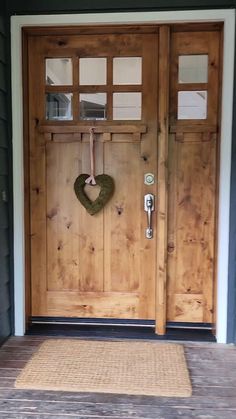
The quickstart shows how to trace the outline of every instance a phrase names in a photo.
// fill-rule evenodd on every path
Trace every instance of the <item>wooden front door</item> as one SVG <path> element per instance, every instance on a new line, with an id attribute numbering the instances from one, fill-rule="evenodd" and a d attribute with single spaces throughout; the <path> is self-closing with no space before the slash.
<path id="1" fill-rule="evenodd" d="M 156 331 L 164 334 L 166 322 L 214 324 L 215 271 L 217 242 L 216 237 L 219 145 L 219 121 L 221 26 L 217 24 L 187 25 L 97 28 L 51 28 L 25 29 L 25 135 L 25 164 L 28 240 L 25 245 L 31 262 L 28 266 L 28 313 L 32 316 L 143 319 L 156 320 Z M 101 211 L 91 217 L 77 199 L 73 185 L 79 174 L 90 173 L 90 133 L 92 127 L 95 135 L 95 175 L 104 173 L 112 177 L 115 184 L 115 194 Z M 144 197 L 147 193 L 154 195 L 154 210 L 152 214 L 153 238 L 146 238 L 148 216 L 144 208 Z M 94 201 L 99 192 L 97 186 L 85 186 L 86 194 Z"/>
<path id="2" fill-rule="evenodd" d="M 147 214 L 144 210 L 144 195 L 150 193 L 156 196 L 157 189 L 158 77 L 158 34 L 151 27 L 146 30 L 130 29 L 125 33 L 119 27 L 115 33 L 105 33 L 101 28 L 89 35 L 84 28 L 77 31 L 71 28 L 40 35 L 35 33 L 28 36 L 28 83 L 26 90 L 28 95 L 29 131 L 29 161 L 30 209 L 31 305 L 31 316 L 46 316 L 137 319 L 155 319 L 155 290 L 157 257 L 156 209 L 152 215 L 153 239 L 146 238 Z M 73 186 L 78 174 L 90 172 L 89 129 L 94 127 L 95 141 L 95 170 L 97 175 L 104 173 L 113 177 L 115 185 L 115 192 L 112 198 L 100 212 L 91 216 L 76 198 Z M 86 186 L 86 192 L 93 200 L 98 193 L 98 187 Z M 150 181 L 151 177 L 144 176 L 149 173 L 154 175 L 154 182 Z"/>

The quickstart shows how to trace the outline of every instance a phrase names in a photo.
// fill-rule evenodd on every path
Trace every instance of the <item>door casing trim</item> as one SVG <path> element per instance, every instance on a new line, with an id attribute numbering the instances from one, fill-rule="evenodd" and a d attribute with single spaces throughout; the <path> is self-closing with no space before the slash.
<path id="1" fill-rule="evenodd" d="M 219 197 L 217 276 L 217 311 L 216 315 L 217 325 L 216 337 L 218 343 L 227 343 L 227 317 L 228 281 L 229 231 L 230 185 L 233 101 L 234 73 L 235 21 L 235 9 L 222 9 L 220 10 L 199 10 L 189 11 L 118 13 L 96 14 L 76 14 L 11 16 L 11 23 L 12 97 L 13 168 L 14 257 L 14 272 L 15 336 L 21 336 L 25 335 L 25 251 L 24 204 L 24 178 L 23 155 L 23 103 L 22 50 L 21 33 L 22 27 L 32 26 L 85 25 L 99 24 L 103 25 L 110 24 L 158 24 L 196 22 L 208 22 L 219 21 L 224 23 L 223 70 L 221 113 L 221 138 L 220 161 Z"/>

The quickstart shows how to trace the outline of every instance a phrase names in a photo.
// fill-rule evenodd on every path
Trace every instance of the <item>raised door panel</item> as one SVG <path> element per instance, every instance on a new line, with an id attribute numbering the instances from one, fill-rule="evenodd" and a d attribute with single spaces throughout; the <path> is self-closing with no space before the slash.
<path id="1" fill-rule="evenodd" d="M 157 182 L 150 186 L 144 185 L 144 174 L 151 171 L 157 178 L 157 139 L 158 39 L 157 34 L 106 34 L 102 35 L 59 36 L 31 36 L 28 43 L 30 168 L 31 272 L 32 316 L 95 317 L 155 319 L 156 243 L 157 239 L 155 213 L 153 218 L 154 238 L 149 241 L 145 236 L 147 217 L 143 207 L 144 193 L 157 193 Z M 95 166 L 96 174 L 106 173 L 113 177 L 115 184 L 115 194 L 103 210 L 93 216 L 89 215 L 76 197 L 73 186 L 78 174 L 90 172 L 89 128 L 95 128 Z M 130 58 L 142 63 L 141 79 L 133 83 L 113 84 L 113 57 Z M 87 58 L 106 58 L 106 85 L 84 84 L 79 74 L 80 60 Z M 72 60 L 73 76 L 71 82 L 62 77 L 64 85 L 60 85 L 52 70 L 58 71 L 51 67 L 50 78 L 45 78 L 46 59 L 63 58 L 66 60 L 53 63 L 61 66 Z M 106 93 L 107 101 L 104 114 L 99 113 L 101 107 L 92 102 L 96 93 Z M 99 187 L 86 186 L 86 192 L 93 201 L 99 192 Z M 116 94 L 130 95 L 122 98 L 114 111 Z M 71 108 L 65 112 L 64 105 L 68 103 L 71 97 Z M 81 94 L 86 95 L 82 110 Z M 119 120 L 115 116 L 116 111 L 119 115 Z"/>
<path id="2" fill-rule="evenodd" d="M 211 323 L 212 319 L 213 299 L 214 253 L 215 209 L 216 184 L 215 175 L 216 153 L 216 144 L 215 135 L 211 135 L 209 141 L 200 141 L 204 134 L 194 134 L 195 141 L 191 142 L 194 137 L 190 134 L 185 134 L 179 142 L 173 134 L 170 140 L 170 191 L 169 198 L 170 202 L 169 213 L 168 244 L 168 321 L 201 322 Z"/>

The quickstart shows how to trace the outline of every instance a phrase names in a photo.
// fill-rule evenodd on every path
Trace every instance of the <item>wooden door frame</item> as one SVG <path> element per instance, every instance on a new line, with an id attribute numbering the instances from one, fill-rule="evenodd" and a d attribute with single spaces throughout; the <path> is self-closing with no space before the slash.
<path id="1" fill-rule="evenodd" d="M 156 332 L 161 335 L 165 334 L 166 328 L 166 273 L 167 251 L 167 153 L 168 149 L 169 111 L 169 61 L 170 27 L 163 25 L 123 25 L 89 26 L 84 27 L 80 26 L 66 28 L 60 27 L 27 27 L 22 29 L 23 45 L 23 94 L 24 108 L 23 112 L 24 124 L 24 170 L 25 192 L 25 281 L 26 294 L 25 301 L 26 321 L 31 318 L 32 314 L 31 304 L 32 298 L 31 294 L 34 295 L 31 283 L 31 231 L 30 222 L 31 218 L 30 199 L 30 144 L 29 127 L 31 126 L 30 119 L 31 118 L 28 100 L 29 93 L 28 81 L 29 77 L 28 70 L 28 46 L 30 37 L 39 36 L 76 35 L 80 34 L 84 35 L 93 36 L 97 34 L 104 34 L 104 35 L 116 33 L 125 34 L 153 34 L 158 36 L 158 50 L 156 51 L 158 63 L 157 79 L 156 82 L 158 91 L 156 104 L 157 110 L 156 118 L 157 122 L 157 127 L 155 143 L 158 150 L 158 157 L 156 161 L 158 177 L 155 182 L 158 184 L 158 194 L 156 197 L 156 218 L 155 223 L 158 231 L 156 243 L 157 247 L 154 264 L 155 268 L 155 278 L 153 278 L 156 292 L 155 305 L 155 312 Z"/>
<path id="2" fill-rule="evenodd" d="M 27 25 L 34 26 L 48 25 L 47 26 L 90 24 L 94 21 L 104 25 L 115 23 L 120 24 L 128 23 L 139 24 L 152 23 L 156 24 L 199 21 L 204 22 L 215 20 L 225 22 L 224 37 L 225 44 L 234 45 L 234 13 L 229 10 L 214 11 L 174 12 L 133 13 L 98 15 L 81 15 L 19 16 L 11 18 L 12 26 L 12 92 L 13 114 L 13 155 L 14 177 L 14 202 L 18 204 L 14 208 L 14 229 L 15 233 L 14 240 L 15 272 L 15 335 L 23 335 L 25 331 L 25 312 L 24 307 L 25 297 L 24 276 L 25 278 L 24 215 L 23 188 L 24 183 L 23 164 L 23 153 L 22 94 L 21 87 L 22 77 L 20 69 L 22 56 L 21 43 L 21 28 Z M 228 228 L 230 169 L 228 163 L 230 161 L 231 143 L 232 112 L 232 101 L 233 83 L 233 71 L 234 49 L 224 48 L 224 63 L 228 64 L 224 66 L 223 81 L 223 95 L 222 130 L 221 167 L 225 167 L 221 172 L 220 184 L 219 221 L 218 238 L 219 242 L 218 255 L 218 310 L 217 314 L 218 320 L 217 341 L 226 342 L 227 316 L 227 285 L 224 279 L 227 275 L 228 269 Z M 164 280 L 163 285 L 162 296 L 164 291 Z M 166 230 L 162 228 L 164 235 Z M 160 305 L 164 302 L 159 301 Z"/>

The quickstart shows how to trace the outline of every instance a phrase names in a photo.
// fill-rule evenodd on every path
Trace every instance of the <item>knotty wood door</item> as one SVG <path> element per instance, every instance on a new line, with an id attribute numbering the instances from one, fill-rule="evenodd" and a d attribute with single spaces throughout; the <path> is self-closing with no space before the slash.
<path id="1" fill-rule="evenodd" d="M 29 294 L 28 314 L 34 316 L 145 319 L 156 319 L 156 331 L 161 334 L 165 333 L 166 322 L 195 323 L 214 323 L 215 270 L 217 242 L 216 238 L 219 143 L 219 119 L 221 28 L 218 24 L 194 25 L 186 25 L 101 28 L 50 28 L 26 29 L 25 58 L 25 162 L 27 230 L 26 250 L 30 264 L 27 289 Z M 73 184 L 78 175 L 90 171 L 89 131 L 93 126 L 95 134 L 96 174 L 106 173 L 114 178 L 116 192 L 104 209 L 91 217 L 77 200 L 73 190 Z M 144 196 L 147 192 L 155 195 L 155 208 L 152 219 L 154 235 L 152 239 L 146 239 L 147 216 L 143 206 Z M 86 187 L 87 194 L 94 199 L 98 193 L 97 187 Z M 145 184 L 144 178 L 147 173 L 154 175 L 154 184 Z"/>
<path id="2" fill-rule="evenodd" d="M 169 155 L 168 168 L 169 172 L 168 209 L 168 236 L 167 283 L 167 320 L 174 322 L 214 323 L 214 294 L 216 289 L 215 278 L 217 239 L 216 225 L 217 219 L 219 124 L 220 67 L 221 31 L 217 28 L 201 30 L 195 28 L 190 31 L 177 27 L 172 29 L 171 40 L 171 78 Z"/>
<path id="3" fill-rule="evenodd" d="M 86 29 L 59 29 L 28 35 L 27 48 L 28 63 L 26 67 L 28 83 L 25 87 L 27 93 L 29 118 L 28 131 L 29 143 L 26 153 L 29 157 L 29 195 L 30 221 L 29 225 L 31 272 L 31 316 L 53 316 L 103 318 L 156 319 L 155 293 L 157 262 L 156 208 L 153 214 L 153 239 L 146 239 L 147 215 L 143 208 L 144 194 L 151 193 L 157 196 L 158 38 L 157 29 L 129 29 L 127 34 L 118 29 L 113 33 L 104 33 L 101 28 L 91 34 L 86 34 Z M 89 130 L 94 126 L 95 143 L 96 174 L 105 173 L 113 177 L 115 184 L 115 194 L 102 211 L 93 216 L 89 215 L 76 198 L 73 188 L 74 181 L 79 174 L 90 172 L 89 144 Z M 146 173 L 153 173 L 156 181 L 151 185 L 146 185 L 143 178 Z M 94 198 L 98 192 L 96 187 L 86 187 L 87 194 Z M 126 60 L 131 58 L 131 64 L 125 68 Z M 134 71 L 129 71 L 132 63 Z"/>

